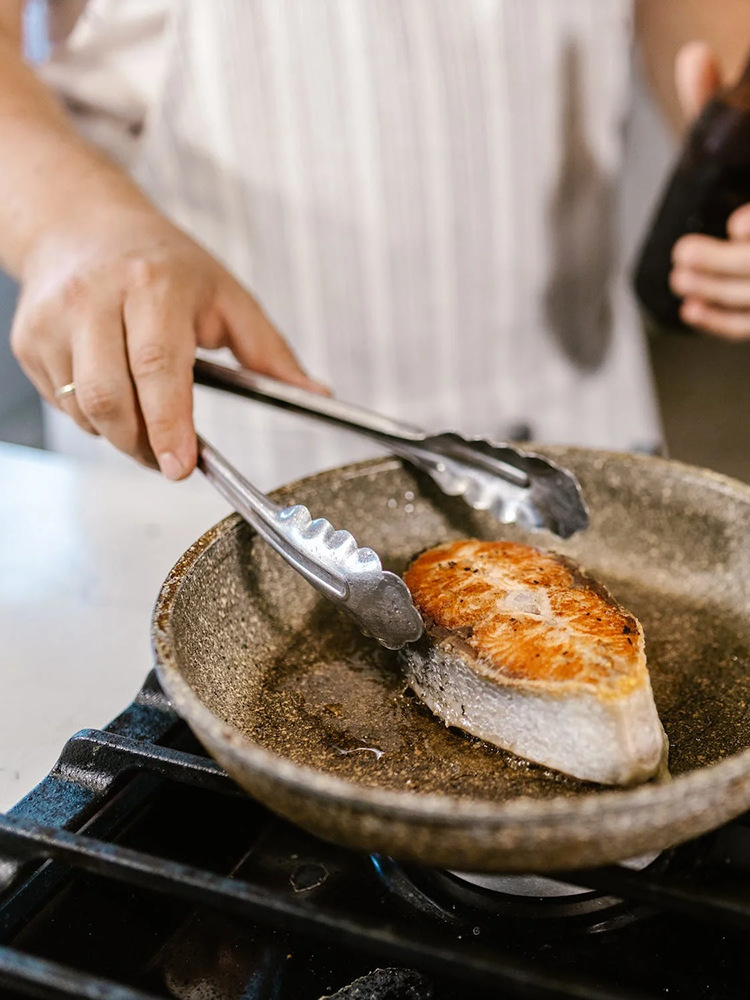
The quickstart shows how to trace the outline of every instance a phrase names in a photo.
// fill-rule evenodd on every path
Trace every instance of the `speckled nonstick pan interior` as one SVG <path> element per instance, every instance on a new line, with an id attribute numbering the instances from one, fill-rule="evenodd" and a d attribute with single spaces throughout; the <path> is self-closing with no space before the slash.
<path id="1" fill-rule="evenodd" d="M 591 528 L 566 542 L 545 533 L 528 535 L 440 494 L 430 481 L 390 457 L 316 475 L 275 493 L 280 502 L 302 502 L 378 551 L 389 568 L 399 571 L 421 549 L 453 537 L 515 538 L 571 555 L 602 580 L 643 623 L 656 703 L 670 742 L 670 781 L 610 791 L 557 775 L 444 726 L 405 688 L 398 657 L 364 638 L 233 515 L 210 530 L 183 556 L 162 588 L 155 611 L 153 635 L 160 679 L 170 699 L 210 752 L 243 787 L 274 810 L 316 834 L 342 844 L 448 868 L 480 871 L 561 869 L 604 863 L 671 846 L 724 822 L 750 805 L 750 487 L 705 471 L 654 458 L 573 449 L 540 449 L 578 474 L 591 512 Z"/>

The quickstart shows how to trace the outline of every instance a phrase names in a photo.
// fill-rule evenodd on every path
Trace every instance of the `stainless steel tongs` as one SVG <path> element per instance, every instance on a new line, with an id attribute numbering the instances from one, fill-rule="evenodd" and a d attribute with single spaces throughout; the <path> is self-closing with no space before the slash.
<path id="1" fill-rule="evenodd" d="M 454 432 L 432 434 L 334 398 L 325 397 L 243 369 L 233 369 L 200 359 L 195 362 L 194 375 L 196 383 L 225 390 L 338 425 L 368 436 L 430 475 L 445 494 L 453 496 L 461 495 L 472 508 L 489 511 L 502 523 L 517 523 L 529 529 L 545 528 L 565 539 L 588 525 L 588 513 L 577 481 L 571 472 L 540 456 L 506 444 L 497 445 L 485 439 L 467 439 Z"/>
<path id="2" fill-rule="evenodd" d="M 254 487 L 206 441 L 198 435 L 198 466 L 209 480 L 266 542 L 323 595 L 351 616 L 363 633 L 376 639 L 387 648 L 397 649 L 419 638 L 423 629 L 422 619 L 414 606 L 407 585 L 394 573 L 383 570 L 379 557 L 372 549 L 358 546 L 353 536 L 346 530 L 337 530 L 324 518 L 313 518 L 307 508 L 300 504 L 282 508 Z"/>
<path id="3" fill-rule="evenodd" d="M 472 508 L 487 510 L 503 523 L 515 522 L 532 529 L 545 528 L 564 538 L 588 526 L 588 515 L 577 480 L 571 472 L 538 455 L 505 444 L 497 445 L 483 439 L 467 439 L 454 432 L 431 434 L 333 398 L 324 397 L 247 370 L 230 368 L 199 359 L 194 363 L 195 382 L 228 391 L 342 426 L 370 437 L 430 475 L 446 495 L 461 496 Z M 371 549 L 361 549 L 348 531 L 336 531 L 325 519 L 314 519 L 302 505 L 282 509 L 253 487 L 206 442 L 199 438 L 199 467 L 235 507 L 278 552 L 319 591 L 354 617 L 362 631 L 392 649 L 418 639 L 423 626 L 405 585 L 396 575 L 383 570 L 378 557 Z"/>

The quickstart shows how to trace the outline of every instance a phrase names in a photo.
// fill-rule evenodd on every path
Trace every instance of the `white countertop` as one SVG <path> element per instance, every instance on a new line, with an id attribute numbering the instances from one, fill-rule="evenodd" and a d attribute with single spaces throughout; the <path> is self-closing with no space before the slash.
<path id="1" fill-rule="evenodd" d="M 81 463 L 45 452 L 0 443 L 0 812 L 10 807 L 50 770 L 67 738 L 83 727 L 101 727 L 130 703 L 151 667 L 150 614 L 161 584 L 182 552 L 205 530 L 230 511 L 228 506 L 198 474 L 183 484 L 173 484 L 137 466 L 122 470 Z"/>

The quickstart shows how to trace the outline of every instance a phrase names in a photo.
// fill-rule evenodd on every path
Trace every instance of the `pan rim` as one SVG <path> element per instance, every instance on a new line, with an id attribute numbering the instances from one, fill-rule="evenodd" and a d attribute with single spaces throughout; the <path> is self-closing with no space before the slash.
<path id="1" fill-rule="evenodd" d="M 407 820 L 439 820 L 445 826 L 463 826 L 472 821 L 501 825 L 567 825 L 573 815 L 582 820 L 596 813 L 601 821 L 654 808 L 674 809 L 689 802 L 693 794 L 705 809 L 705 791 L 716 793 L 735 784 L 734 796 L 744 789 L 743 805 L 733 810 L 736 815 L 750 804 L 750 749 L 680 775 L 663 784 L 648 784 L 546 798 L 520 797 L 499 802 L 368 786 L 290 761 L 259 746 L 221 718 L 202 701 L 182 675 L 170 648 L 169 633 L 171 611 L 192 567 L 221 539 L 245 522 L 234 512 L 207 530 L 183 554 L 172 569 L 159 592 L 152 618 L 152 640 L 157 674 L 168 697 L 180 715 L 203 728 L 232 751 L 241 754 L 258 775 L 284 784 L 289 790 L 305 796 L 337 802 L 353 812 L 367 812 L 375 805 L 380 813 Z M 736 496 L 750 506 L 750 486 L 715 471 L 656 456 L 607 450 L 559 446 L 538 446 L 541 453 L 556 459 L 566 455 L 594 456 L 604 463 L 609 457 L 644 468 L 661 466 L 680 473 L 682 479 L 702 485 L 708 481 L 723 492 Z M 278 502 L 289 503 L 295 490 L 331 477 L 360 478 L 381 469 L 403 467 L 401 460 L 386 456 L 330 469 L 277 488 L 270 496 Z"/>

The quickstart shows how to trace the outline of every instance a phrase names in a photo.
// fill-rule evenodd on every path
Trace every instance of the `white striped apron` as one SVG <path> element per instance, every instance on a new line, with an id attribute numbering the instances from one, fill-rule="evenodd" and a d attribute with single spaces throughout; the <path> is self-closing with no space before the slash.
<path id="1" fill-rule="evenodd" d="M 164 20 L 162 59 L 133 161 L 135 175 L 162 210 L 219 257 L 258 299 L 310 372 L 348 400 L 431 429 L 454 428 L 499 439 L 519 434 L 538 440 L 625 449 L 655 446 L 660 433 L 642 337 L 618 257 L 615 210 L 629 83 L 630 2 L 620 0 L 170 0 Z M 264 487 L 377 451 L 373 445 L 295 417 L 199 388 L 195 408 L 198 427 Z M 103 32 L 110 12 L 137 0 L 92 0 L 68 41 L 55 55 L 52 77 L 64 92 L 66 52 L 75 52 L 77 34 Z"/>

